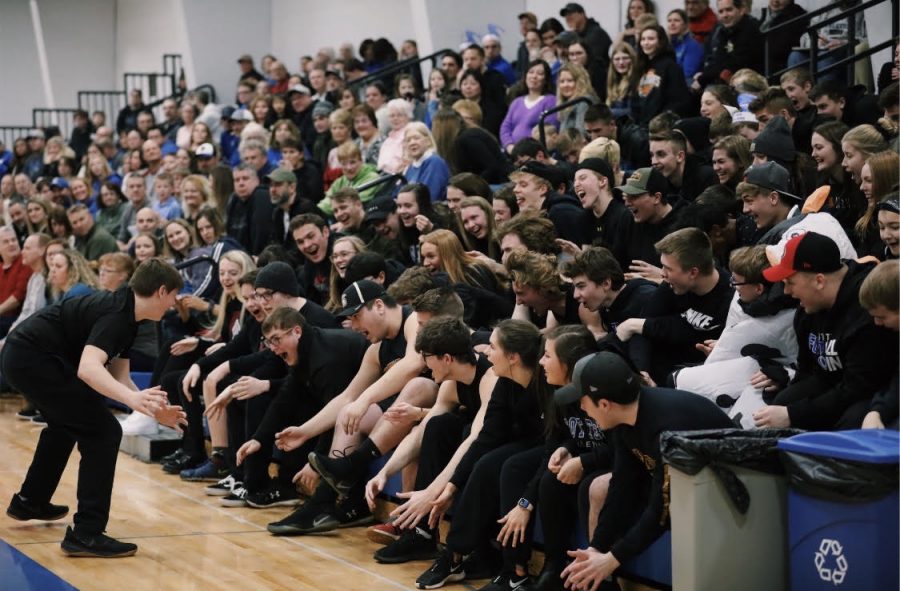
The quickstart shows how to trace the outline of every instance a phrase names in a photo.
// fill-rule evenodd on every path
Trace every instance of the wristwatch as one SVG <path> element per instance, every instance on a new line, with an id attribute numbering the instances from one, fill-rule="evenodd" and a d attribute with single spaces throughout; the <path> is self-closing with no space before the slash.
<path id="1" fill-rule="evenodd" d="M 532 511 L 534 506 L 529 500 L 523 497 L 518 500 L 517 506 L 522 508 L 528 511 Z"/>

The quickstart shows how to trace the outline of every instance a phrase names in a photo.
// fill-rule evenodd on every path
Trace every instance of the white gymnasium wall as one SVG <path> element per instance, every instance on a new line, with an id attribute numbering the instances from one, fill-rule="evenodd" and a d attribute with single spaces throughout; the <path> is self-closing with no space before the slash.
<path id="1" fill-rule="evenodd" d="M 0 0 L 0 106 L 0 124 L 30 124 L 32 107 L 75 107 L 77 91 L 96 85 L 103 89 L 114 84 L 115 69 L 113 32 L 115 28 L 115 0 L 38 0 L 34 4 L 43 32 L 48 78 L 43 77 L 32 15 L 32 3 L 28 0 Z"/>
<path id="2" fill-rule="evenodd" d="M 271 49 L 274 55 L 285 62 L 290 72 L 299 69 L 299 58 L 303 55 L 314 55 L 320 47 L 337 47 L 346 42 L 350 42 L 357 48 L 363 39 L 384 37 L 393 43 L 398 50 L 403 40 L 415 36 L 410 0 L 340 0 L 329 3 L 314 2 L 309 0 L 271 0 Z"/>

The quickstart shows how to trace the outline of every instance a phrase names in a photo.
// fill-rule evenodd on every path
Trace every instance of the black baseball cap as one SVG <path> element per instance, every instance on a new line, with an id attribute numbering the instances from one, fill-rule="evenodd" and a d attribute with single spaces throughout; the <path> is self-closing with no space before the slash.
<path id="1" fill-rule="evenodd" d="M 567 182 L 566 174 L 558 167 L 546 164 L 537 160 L 528 160 L 521 165 L 513 174 L 518 173 L 525 173 L 533 175 L 546 180 L 551 186 L 551 190 L 555 191 L 561 185 Z"/>
<path id="2" fill-rule="evenodd" d="M 620 355 L 609 351 L 604 351 L 581 358 L 574 366 L 572 383 L 557 389 L 554 395 L 555 405 L 562 406 L 576 402 L 583 396 L 588 396 L 595 401 L 605 399 L 620 404 L 629 404 L 636 400 L 640 390 L 641 382 L 640 378 Z"/>
<path id="3" fill-rule="evenodd" d="M 785 244 L 783 256 L 778 264 L 763 270 L 763 274 L 766 280 L 772 283 L 778 282 L 788 278 L 799 272 L 824 273 L 832 273 L 838 271 L 842 265 L 839 248 L 833 239 L 824 235 L 813 232 L 807 232 L 793 237 Z"/>
<path id="4" fill-rule="evenodd" d="M 390 196 L 385 196 L 376 198 L 368 202 L 365 206 L 365 221 L 373 222 L 386 220 L 396 209 L 396 203 Z"/>
<path id="5" fill-rule="evenodd" d="M 360 280 L 353 283 L 343 291 L 341 298 L 342 309 L 337 315 L 342 317 L 346 317 L 354 315 L 366 304 L 385 295 L 386 293 L 382 285 L 369 280 Z"/>
<path id="6" fill-rule="evenodd" d="M 782 166 L 774 161 L 770 161 L 753 165 L 746 170 L 745 175 L 745 182 L 776 192 L 790 199 L 798 202 L 802 202 L 803 198 L 791 193 L 791 184 L 790 173 Z"/>

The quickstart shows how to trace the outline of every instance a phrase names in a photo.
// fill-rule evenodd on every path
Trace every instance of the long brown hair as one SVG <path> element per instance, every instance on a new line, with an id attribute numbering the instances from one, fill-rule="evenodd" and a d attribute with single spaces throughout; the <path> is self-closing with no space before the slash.
<path id="1" fill-rule="evenodd" d="M 451 230 L 440 229 L 421 236 L 420 243 L 429 243 L 434 245 L 437 249 L 443 269 L 454 283 L 472 284 L 471 278 L 467 272 L 468 268 L 479 266 L 489 273 L 494 273 L 475 257 L 466 252 L 458 237 Z"/>

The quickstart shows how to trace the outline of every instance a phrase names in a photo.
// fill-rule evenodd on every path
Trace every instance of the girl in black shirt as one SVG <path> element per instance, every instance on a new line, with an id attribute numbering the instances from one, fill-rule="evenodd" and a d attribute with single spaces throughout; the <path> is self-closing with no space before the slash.
<path id="1" fill-rule="evenodd" d="M 544 430 L 544 408 L 549 396 L 549 388 L 538 365 L 540 350 L 540 333 L 533 324 L 521 320 L 503 320 L 491 334 L 488 357 L 498 378 L 486 412 L 482 429 L 461 460 L 449 482 L 435 503 L 434 513 L 440 518 L 449 508 L 457 491 L 461 490 L 444 550 L 430 568 L 415 581 L 420 588 L 434 588 L 466 578 L 483 578 L 483 574 L 474 572 L 475 559 L 463 561 L 463 557 L 474 553 L 483 555 L 489 548 L 489 531 L 503 511 L 500 490 L 500 472 L 504 462 L 512 455 L 534 447 L 540 443 Z"/>

